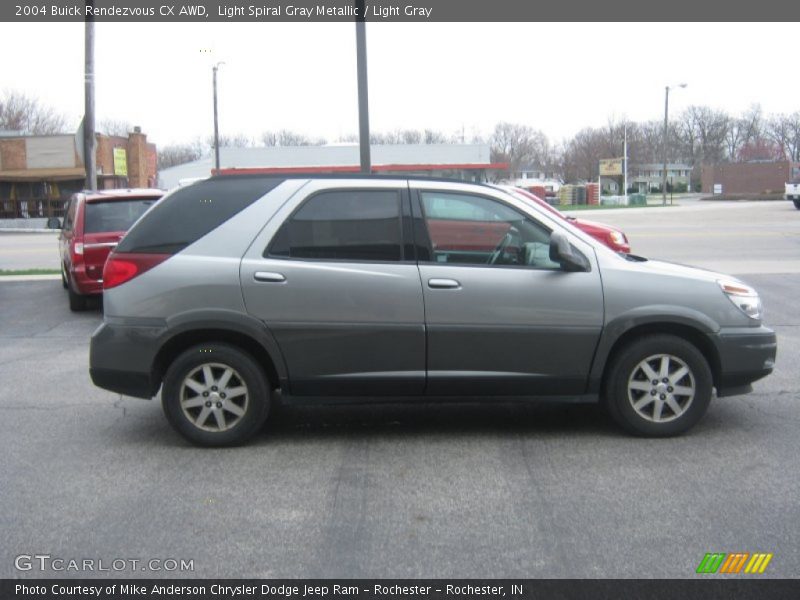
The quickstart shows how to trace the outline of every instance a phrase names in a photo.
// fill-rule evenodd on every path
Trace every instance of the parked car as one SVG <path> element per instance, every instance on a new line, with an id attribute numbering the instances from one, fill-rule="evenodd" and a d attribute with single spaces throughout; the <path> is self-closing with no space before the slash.
<path id="1" fill-rule="evenodd" d="M 796 208 L 800 210 L 800 177 L 785 184 L 785 200 L 792 200 Z"/>
<path id="2" fill-rule="evenodd" d="M 616 228 L 597 222 L 565 215 L 545 201 L 529 191 L 522 188 L 512 186 L 504 187 L 509 191 L 526 200 L 534 203 L 555 215 L 568 221 L 575 226 L 617 252 L 630 253 L 631 250 L 629 242 L 624 232 Z"/>
<path id="3" fill-rule="evenodd" d="M 93 192 L 84 192 L 73 194 L 68 202 L 59 239 L 62 285 L 68 292 L 70 310 L 75 311 L 85 310 L 88 297 L 102 294 L 102 275 L 105 262 L 109 254 L 133 223 L 165 193 L 159 189 L 116 189 Z"/>
<path id="4" fill-rule="evenodd" d="M 763 325 L 761 301 L 755 290 L 737 279 L 703 270 L 619 254 L 545 209 L 492 186 L 451 181 L 401 178 L 219 176 L 172 191 L 133 226 L 109 257 L 104 270 L 104 320 L 91 339 L 90 375 L 97 386 L 126 395 L 151 399 L 160 390 L 165 415 L 176 430 L 191 442 L 212 447 L 239 443 L 253 435 L 265 421 L 278 388 L 283 402 L 463 399 L 471 397 L 558 397 L 602 402 L 620 426 L 637 435 L 668 436 L 687 431 L 705 414 L 715 388 L 718 397 L 750 392 L 752 382 L 772 372 L 777 347 L 775 333 Z"/>

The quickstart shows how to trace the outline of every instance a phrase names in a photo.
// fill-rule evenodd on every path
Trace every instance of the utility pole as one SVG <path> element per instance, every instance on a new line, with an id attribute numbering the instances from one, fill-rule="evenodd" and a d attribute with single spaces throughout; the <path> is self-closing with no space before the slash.
<path id="1" fill-rule="evenodd" d="M 95 85 L 94 62 L 94 17 L 87 14 L 85 22 L 85 71 L 84 75 L 85 89 L 85 107 L 83 127 L 84 137 L 83 141 L 85 173 L 85 188 L 92 191 L 97 190 L 96 156 L 95 121 Z M 93 6 L 93 0 L 87 0 L 86 5 Z"/>
<path id="2" fill-rule="evenodd" d="M 361 174 L 371 174 L 370 138 L 369 121 L 368 90 L 367 63 L 365 21 L 365 5 L 364 0 L 356 0 L 356 39 L 357 61 L 358 98 L 359 114 L 359 137 Z"/>
<path id="3" fill-rule="evenodd" d="M 219 66 L 226 64 L 223 62 L 218 62 L 212 67 L 213 75 L 213 106 L 214 128 L 215 169 L 217 175 L 219 174 L 220 168 L 219 131 L 218 126 L 218 111 L 217 88 L 217 74 Z"/>
<path id="4" fill-rule="evenodd" d="M 670 86 L 665 86 L 665 108 L 664 119 L 663 142 L 663 160 L 662 183 L 662 205 L 666 206 L 667 164 L 668 140 L 668 114 Z M 672 87 L 686 88 L 687 84 L 683 83 Z"/>
<path id="5" fill-rule="evenodd" d="M 627 178 L 628 170 L 628 162 L 627 139 L 627 123 L 625 123 L 624 126 L 623 159 L 623 191 L 622 195 L 627 197 L 628 193 L 628 176 Z"/>

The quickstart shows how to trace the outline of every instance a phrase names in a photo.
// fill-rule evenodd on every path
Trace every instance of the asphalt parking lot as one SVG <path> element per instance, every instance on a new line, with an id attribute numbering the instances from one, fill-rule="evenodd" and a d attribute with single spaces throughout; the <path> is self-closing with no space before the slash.
<path id="1" fill-rule="evenodd" d="M 634 439 L 621 433 L 597 406 L 504 403 L 411 406 L 284 408 L 277 410 L 260 435 L 244 448 L 209 450 L 190 447 L 169 428 L 158 403 L 123 397 L 95 388 L 88 377 L 88 338 L 102 319 L 100 311 L 71 314 L 59 281 L 0 282 L 0 454 L 0 534 L 0 577 L 94 575 L 90 572 L 17 571 L 13 563 L 19 554 L 45 554 L 66 559 L 193 559 L 193 572 L 156 573 L 125 569 L 120 576 L 277 577 L 691 577 L 706 552 L 774 552 L 766 577 L 793 577 L 800 573 L 800 470 L 796 464 L 800 451 L 800 313 L 800 212 L 787 202 L 693 204 L 682 207 L 603 211 L 584 216 L 623 227 L 637 253 L 736 273 L 762 293 L 767 323 L 779 333 L 777 369 L 751 395 L 714 400 L 705 419 L 685 437 L 663 440 Z M 0 235 L 0 249 L 12 243 Z"/>

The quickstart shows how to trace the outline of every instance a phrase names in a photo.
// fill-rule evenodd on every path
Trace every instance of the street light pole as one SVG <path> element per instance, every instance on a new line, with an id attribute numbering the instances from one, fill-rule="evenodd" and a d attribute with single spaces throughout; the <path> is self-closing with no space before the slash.
<path id="1" fill-rule="evenodd" d="M 218 112 L 217 89 L 217 73 L 219 66 L 225 64 L 224 62 L 218 62 L 212 67 L 213 75 L 213 105 L 214 127 L 214 138 L 215 160 L 215 166 L 216 174 L 219 174 L 220 166 L 219 138 L 218 123 Z"/>
<path id="2" fill-rule="evenodd" d="M 666 206 L 666 193 L 667 173 L 668 139 L 668 115 L 670 86 L 665 86 L 665 106 L 664 119 L 663 142 L 663 160 L 662 183 L 662 205 Z M 685 82 L 674 87 L 684 88 L 688 86 Z"/>

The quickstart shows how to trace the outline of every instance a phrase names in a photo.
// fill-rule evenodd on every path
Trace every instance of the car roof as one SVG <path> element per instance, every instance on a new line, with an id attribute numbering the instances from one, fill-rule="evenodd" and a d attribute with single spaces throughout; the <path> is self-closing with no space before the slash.
<path id="1" fill-rule="evenodd" d="M 419 175 L 408 176 L 404 175 L 376 174 L 344 173 L 302 173 L 280 174 L 244 173 L 242 174 L 230 174 L 214 175 L 202 180 L 235 180 L 245 178 L 271 180 L 279 179 L 283 180 L 294 179 L 323 180 L 379 180 L 430 181 L 471 185 L 496 189 L 494 185 L 483 182 L 470 181 L 458 178 L 434 177 Z"/>
<path id="2" fill-rule="evenodd" d="M 92 191 L 93 190 L 87 190 L 77 193 L 87 202 L 122 200 L 127 200 L 139 198 L 150 198 L 157 199 L 164 195 L 165 191 L 159 189 L 149 188 L 128 188 L 124 189 L 112 189 Z"/>

